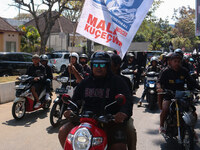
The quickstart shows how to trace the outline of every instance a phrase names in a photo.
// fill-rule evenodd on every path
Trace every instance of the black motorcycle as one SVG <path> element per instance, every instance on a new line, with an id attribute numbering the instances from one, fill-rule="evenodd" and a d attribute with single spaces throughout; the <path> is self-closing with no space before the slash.
<path id="1" fill-rule="evenodd" d="M 148 106 L 151 111 L 154 107 L 155 109 L 155 107 L 157 103 L 157 97 L 156 84 L 158 76 L 158 73 L 151 71 L 152 72 L 148 72 L 146 75 L 146 99 L 149 105 Z"/>
<path id="2" fill-rule="evenodd" d="M 67 94 L 71 97 L 72 97 L 73 91 L 73 87 L 72 85 L 74 84 L 75 80 L 71 80 L 71 83 L 68 79 L 68 77 L 58 77 L 56 80 L 61 83 L 61 87 L 57 88 L 55 91 L 56 95 L 57 93 L 57 97 L 54 101 L 54 103 L 51 110 L 50 115 L 50 122 L 53 127 L 54 127 L 58 126 L 61 122 L 61 121 L 65 120 L 63 118 L 63 114 L 64 112 L 67 108 L 67 104 L 65 103 L 63 103 L 62 98 L 63 94 Z"/>
<path id="3" fill-rule="evenodd" d="M 171 101 L 169 112 L 168 116 L 164 124 L 164 126 L 166 130 L 165 138 L 170 138 L 177 139 L 178 142 L 181 146 L 183 150 L 193 150 L 194 146 L 194 128 L 196 121 L 197 117 L 196 119 L 195 113 L 196 109 L 193 104 L 193 97 L 191 92 L 189 91 L 177 91 L 175 92 L 169 91 L 168 90 L 164 93 L 171 97 L 174 97 Z"/>

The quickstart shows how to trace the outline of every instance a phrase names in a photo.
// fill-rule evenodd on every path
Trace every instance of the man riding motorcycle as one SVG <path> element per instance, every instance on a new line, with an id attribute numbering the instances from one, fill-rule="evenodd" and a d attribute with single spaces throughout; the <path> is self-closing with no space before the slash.
<path id="1" fill-rule="evenodd" d="M 31 86 L 31 91 L 33 95 L 36 102 L 37 102 L 34 107 L 34 108 L 38 108 L 41 104 L 41 102 L 39 102 L 39 99 L 38 95 L 41 90 L 43 87 L 45 83 L 45 77 L 46 79 L 45 74 L 46 74 L 45 67 L 40 63 L 40 59 L 39 55 L 35 54 L 34 56 L 33 54 L 32 61 L 33 61 L 33 65 L 29 67 L 26 73 L 26 75 L 34 77 L 34 83 L 32 87 Z"/>
<path id="2" fill-rule="evenodd" d="M 88 66 L 90 65 L 87 65 L 88 60 L 88 56 L 85 54 L 81 54 L 79 58 L 79 63 L 83 66 L 84 76 L 87 76 L 87 74 L 90 74 L 91 70 L 92 69 Z"/>
<path id="3" fill-rule="evenodd" d="M 200 89 L 200 87 L 196 82 L 196 81 L 192 79 L 188 72 L 185 68 L 181 66 L 182 57 L 178 54 L 174 53 L 170 58 L 169 62 L 169 66 L 165 68 L 166 69 L 162 71 L 160 75 L 159 80 L 157 84 L 157 89 L 158 93 L 162 93 L 164 89 L 170 90 L 175 92 L 177 90 L 183 91 L 185 88 L 184 89 L 184 84 L 188 82 L 190 83 L 195 87 L 199 89 Z M 166 131 L 164 127 L 164 121 L 165 121 L 168 114 L 169 108 L 169 106 L 173 97 L 171 97 L 168 95 L 164 95 L 164 99 L 162 105 L 162 110 L 160 114 L 160 130 L 159 128 L 160 133 L 165 133 Z"/>
<path id="4" fill-rule="evenodd" d="M 129 78 L 120 74 L 121 69 L 120 68 L 122 61 L 119 55 L 115 54 L 111 54 L 111 69 L 113 73 L 121 77 L 128 86 L 130 91 L 131 96 L 132 94 L 132 86 L 131 82 Z M 128 121 L 126 128 L 128 144 L 128 150 L 136 150 L 136 145 L 137 139 L 136 130 L 133 124 L 133 120 L 131 117 Z"/>
<path id="5" fill-rule="evenodd" d="M 127 61 L 126 59 L 122 65 L 121 69 L 124 70 L 122 69 L 127 69 L 127 68 L 134 71 L 133 73 L 136 77 L 134 80 L 134 85 L 133 90 L 135 90 L 139 88 L 139 82 L 140 78 L 139 76 L 138 67 L 137 60 L 136 60 L 134 55 L 131 53 L 127 53 L 126 55 Z"/>
<path id="6" fill-rule="evenodd" d="M 51 95 L 52 83 L 53 75 L 51 67 L 48 65 L 48 56 L 44 54 L 40 56 L 40 60 L 41 64 L 45 67 L 46 71 L 46 79 L 45 83 L 46 87 L 46 98 L 44 99 L 48 100 L 51 100 L 50 95 Z"/>
<path id="7" fill-rule="evenodd" d="M 92 72 L 90 76 L 82 81 L 76 88 L 73 95 L 72 100 L 79 105 L 84 102 L 82 109 L 84 111 L 92 111 L 95 115 L 100 115 L 105 112 L 104 107 L 114 101 L 117 94 L 123 94 L 126 98 L 126 102 L 123 106 L 113 105 L 106 111 L 106 113 L 114 115 L 115 122 L 110 127 L 109 125 L 104 129 L 107 133 L 109 148 L 111 150 L 126 150 L 126 133 L 124 130 L 124 125 L 126 125 L 127 121 L 132 115 L 132 107 L 131 96 L 129 90 L 127 86 L 124 82 L 119 76 L 112 74 L 110 67 L 110 56 L 106 52 L 98 51 L 91 56 L 91 64 Z M 69 132 L 74 126 L 73 122 L 68 122 L 67 124 L 60 128 L 59 135 L 59 139 L 62 146 L 63 146 L 66 138 Z M 73 110 L 73 107 L 69 107 L 72 109 L 65 112 L 65 116 L 67 117 L 71 114 L 71 110 Z"/>
<path id="8" fill-rule="evenodd" d="M 76 82 L 71 84 L 74 84 L 71 86 L 75 86 L 79 83 L 80 83 L 83 78 L 83 69 L 82 65 L 81 65 L 77 62 L 79 62 L 79 56 L 76 52 L 72 52 L 69 57 L 70 59 L 70 63 L 66 69 L 60 76 L 63 77 L 63 76 L 68 77 L 73 80 L 76 80 Z M 53 78 L 55 79 L 58 77 Z"/>
<path id="9" fill-rule="evenodd" d="M 150 63 L 151 61 L 151 63 L 148 67 L 145 74 L 145 76 L 147 72 L 151 72 L 152 71 L 158 73 L 159 73 L 161 69 L 159 68 L 161 68 L 158 64 L 158 58 L 155 56 L 154 55 L 151 59 Z M 146 84 L 146 82 L 144 82 L 144 90 L 141 97 L 139 103 L 138 101 L 138 106 L 139 108 L 142 104 L 142 100 L 143 101 L 147 91 Z"/>

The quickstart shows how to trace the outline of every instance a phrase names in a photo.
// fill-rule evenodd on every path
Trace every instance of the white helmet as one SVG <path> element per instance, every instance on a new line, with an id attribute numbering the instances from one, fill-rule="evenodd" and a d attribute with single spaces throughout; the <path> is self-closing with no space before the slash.
<path id="1" fill-rule="evenodd" d="M 75 52 L 71 52 L 73 53 L 70 53 L 69 57 L 76 57 L 77 59 L 77 64 L 79 61 L 79 55 Z"/>
<path id="2" fill-rule="evenodd" d="M 150 62 L 154 61 L 158 62 L 158 58 L 155 56 L 153 56 L 150 61 Z"/>

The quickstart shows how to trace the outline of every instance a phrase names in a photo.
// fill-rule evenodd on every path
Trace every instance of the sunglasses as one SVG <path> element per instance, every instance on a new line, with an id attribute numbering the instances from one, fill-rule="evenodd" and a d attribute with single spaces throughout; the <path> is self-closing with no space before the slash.
<path id="1" fill-rule="evenodd" d="M 94 68 L 101 67 L 99 68 L 103 68 L 107 65 L 105 64 L 104 64 L 98 63 L 98 64 L 94 63 L 93 66 Z"/>

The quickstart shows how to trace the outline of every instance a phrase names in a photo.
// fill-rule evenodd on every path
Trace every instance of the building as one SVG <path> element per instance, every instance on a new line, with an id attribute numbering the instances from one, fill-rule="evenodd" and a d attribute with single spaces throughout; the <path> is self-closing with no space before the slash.
<path id="1" fill-rule="evenodd" d="M 21 36 L 22 32 L 19 31 L 7 22 L 2 18 L 0 16 L 0 52 L 15 52 L 20 51 Z"/>
<path id="2" fill-rule="evenodd" d="M 73 33 L 75 29 L 75 24 L 73 24 L 70 20 L 63 16 L 60 16 L 55 22 L 54 26 L 52 27 L 51 32 L 46 45 L 48 48 L 53 50 L 56 51 L 64 50 L 71 51 L 81 52 L 82 51 L 83 41 L 87 41 L 85 40 L 87 39 L 82 36 L 75 34 L 75 36 L 74 37 Z M 45 27 L 45 19 L 42 14 L 39 17 L 39 28 L 43 31 Z M 28 26 L 30 26 L 31 25 L 35 27 L 36 27 L 35 20 L 33 19 L 23 25 Z M 73 45 L 73 40 L 75 41 Z M 51 13 L 55 13 L 57 12 L 53 12 Z"/>

